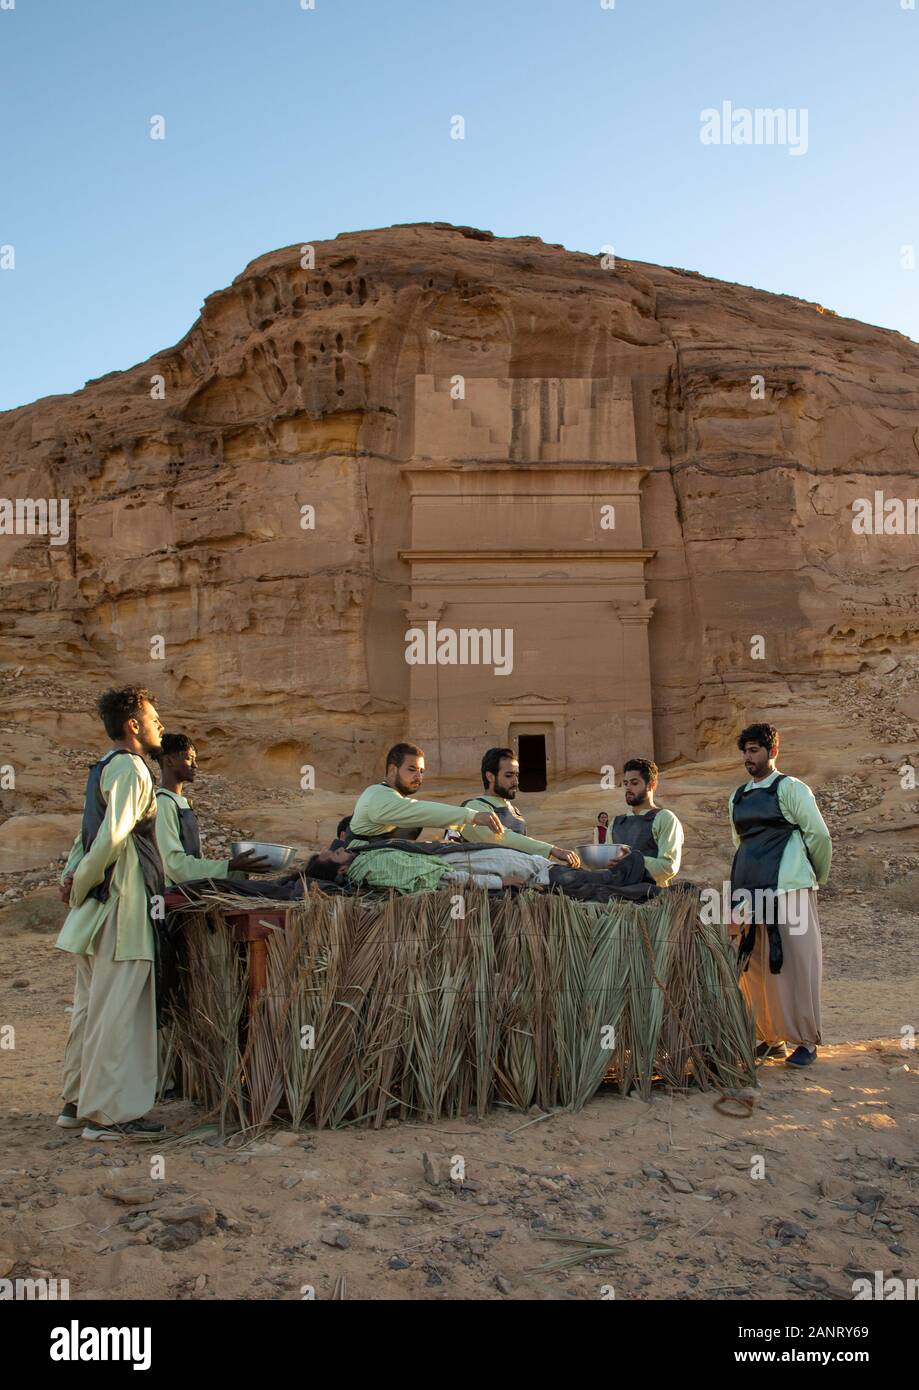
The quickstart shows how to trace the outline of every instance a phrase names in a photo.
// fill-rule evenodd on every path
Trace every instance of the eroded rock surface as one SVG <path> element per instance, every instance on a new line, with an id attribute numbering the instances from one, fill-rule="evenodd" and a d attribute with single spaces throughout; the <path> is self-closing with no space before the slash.
<path id="1" fill-rule="evenodd" d="M 219 757 L 250 765 L 260 779 L 290 779 L 311 762 L 331 786 L 362 782 L 388 743 L 411 732 L 410 680 L 404 657 L 411 538 L 408 464 L 546 466 L 579 461 L 643 470 L 639 546 L 644 548 L 655 756 L 662 762 L 721 753 L 744 717 L 769 717 L 810 737 L 825 738 L 833 694 L 861 672 L 909 674 L 917 645 L 917 536 L 856 536 L 850 508 L 855 497 L 919 495 L 919 347 L 901 335 L 839 318 L 809 303 L 631 261 L 615 265 L 529 237 L 499 239 L 473 229 L 426 223 L 348 234 L 314 245 L 315 267 L 303 269 L 300 245 L 262 256 L 208 301 L 181 343 L 68 397 L 49 397 L 0 417 L 3 495 L 70 499 L 70 542 L 54 547 L 42 536 L 1 537 L 0 661 L 24 667 L 23 678 L 5 691 L 4 719 L 95 743 L 88 694 L 114 678 L 153 685 L 173 727 L 190 725 Z M 542 654 L 542 686 L 515 677 L 507 694 L 551 699 L 553 671 Z M 39 675 L 64 696 L 15 698 Z M 465 401 L 450 398 L 455 378 L 465 381 Z M 304 507 L 315 507 L 315 529 L 303 529 Z M 917 710 L 900 710 L 909 738 Z M 751 655 L 753 637 L 764 637 L 764 658 Z M 594 658 L 585 640 L 584 680 Z"/>

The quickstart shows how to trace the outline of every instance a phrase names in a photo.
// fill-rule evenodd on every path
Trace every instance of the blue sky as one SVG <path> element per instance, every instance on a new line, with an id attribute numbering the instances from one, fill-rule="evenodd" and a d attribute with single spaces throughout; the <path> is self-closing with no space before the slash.
<path id="1" fill-rule="evenodd" d="M 487 228 L 499 235 L 530 234 L 588 253 L 612 244 L 617 254 L 792 294 L 919 339 L 919 271 L 901 268 L 901 247 L 919 245 L 919 11 L 900 0 L 622 0 L 605 10 L 599 0 L 315 0 L 314 11 L 290 0 L 18 0 L 0 16 L 0 247 L 14 247 L 15 268 L 0 271 L 0 410 L 81 387 L 86 380 L 136 363 L 185 335 L 207 294 L 227 284 L 251 259 L 277 247 L 400 222 L 442 220 Z M 807 109 L 807 153 L 797 156 L 786 146 L 702 144 L 699 115 L 727 101 L 738 108 Z M 165 116 L 166 139 L 150 139 L 150 121 Z M 449 138 L 454 115 L 465 117 L 465 140 Z"/>

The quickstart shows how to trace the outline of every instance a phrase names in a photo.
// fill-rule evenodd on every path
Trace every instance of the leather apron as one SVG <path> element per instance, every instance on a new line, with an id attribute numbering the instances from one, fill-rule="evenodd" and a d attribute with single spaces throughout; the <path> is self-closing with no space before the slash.
<path id="1" fill-rule="evenodd" d="M 513 805 L 503 798 L 494 797 L 494 801 L 500 801 L 500 805 L 494 805 L 487 795 L 470 798 L 461 803 L 462 807 L 474 806 L 481 809 L 493 812 L 505 827 L 523 836 L 527 836 L 527 828 L 526 821 Z"/>
<path id="2" fill-rule="evenodd" d="M 653 858 L 657 856 L 657 844 L 654 838 L 652 828 L 654 820 L 661 808 L 655 807 L 647 812 L 635 814 L 629 813 L 615 816 L 612 826 L 611 843 L 627 843 L 633 851 L 637 851 L 644 856 Z M 645 869 L 643 881 L 654 882 L 652 877 Z"/>
<path id="3" fill-rule="evenodd" d="M 168 789 L 162 788 L 156 790 L 157 798 L 164 796 L 173 800 L 178 814 L 180 839 L 183 849 L 187 855 L 197 858 L 201 858 L 201 843 L 199 826 L 196 814 L 191 807 L 183 808 L 179 806 L 174 796 Z"/>
<path id="4" fill-rule="evenodd" d="M 778 788 L 785 775 L 780 773 L 768 786 L 738 787 L 730 801 L 734 826 L 740 842 L 733 859 L 731 873 L 732 905 L 735 892 L 744 889 L 752 892 L 768 890 L 775 895 L 783 852 L 796 827 L 783 816 L 778 799 Z M 783 951 L 777 922 L 765 923 L 769 939 L 769 967 L 772 974 L 780 973 L 783 961 Z M 755 943 L 757 928 L 761 924 L 754 909 L 754 919 L 742 935 L 739 950 L 739 959 L 746 970 Z M 775 919 L 775 900 L 772 896 L 773 910 L 771 914 Z"/>

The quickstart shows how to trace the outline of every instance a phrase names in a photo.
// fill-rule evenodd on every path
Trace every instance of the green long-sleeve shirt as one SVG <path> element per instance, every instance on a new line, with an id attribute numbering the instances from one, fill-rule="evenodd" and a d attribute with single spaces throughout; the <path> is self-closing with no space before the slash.
<path id="1" fill-rule="evenodd" d="M 190 804 L 185 797 L 167 789 L 160 789 L 157 794 L 156 838 L 165 869 L 167 888 L 179 883 L 205 878 L 226 878 L 230 872 L 228 859 L 214 860 L 190 855 L 185 851 L 181 840 L 179 811 L 190 809 Z"/>
<path id="2" fill-rule="evenodd" d="M 660 808 L 651 825 L 651 832 L 658 852 L 657 856 L 644 855 L 645 869 L 659 887 L 667 886 L 678 871 L 681 862 L 684 834 L 682 825 L 673 812 L 666 808 Z"/>
<path id="3" fill-rule="evenodd" d="M 69 911 L 56 942 L 56 947 L 75 954 L 92 955 L 95 939 L 110 914 L 116 915 L 116 939 L 115 960 L 154 960 L 154 942 L 142 870 L 130 831 L 155 803 L 153 780 L 139 755 L 112 758 L 102 771 L 100 787 L 107 804 L 106 813 L 89 851 L 84 853 L 80 834 L 75 839 L 61 880 L 73 874 Z M 108 866 L 114 865 L 107 903 L 87 895 L 90 889 L 101 883 Z"/>
<path id="4" fill-rule="evenodd" d="M 463 826 L 473 819 L 477 813 L 476 809 L 453 806 L 408 798 L 386 784 L 376 784 L 365 789 L 356 802 L 351 819 L 351 832 L 357 838 L 391 834 L 397 830 L 420 826 L 431 828 L 446 828 Z"/>
<path id="5" fill-rule="evenodd" d="M 437 889 L 444 875 L 453 867 L 448 860 L 435 856 L 409 852 L 390 848 L 367 849 L 355 856 L 346 873 L 351 883 L 380 888 L 390 888 L 406 893 Z"/>
<path id="6" fill-rule="evenodd" d="M 778 786 L 777 799 L 781 814 L 796 827 L 784 848 L 780 863 L 777 890 L 814 889 L 827 883 L 832 856 L 832 843 L 828 829 L 818 808 L 812 791 L 804 782 L 786 774 Z M 768 787 L 779 774 L 778 769 L 761 781 L 749 780 L 744 789 Z M 728 802 L 732 840 L 735 848 L 741 843 L 734 825 L 732 805 L 733 792 Z"/>
<path id="7" fill-rule="evenodd" d="M 468 823 L 462 829 L 461 833 L 464 840 L 475 843 L 497 843 L 503 848 L 516 849 L 527 853 L 550 857 L 553 844 L 540 841 L 506 827 L 501 837 L 487 827 Z M 483 794 L 475 799 L 471 809 L 475 811 L 504 809 L 508 804 L 502 797 Z"/>

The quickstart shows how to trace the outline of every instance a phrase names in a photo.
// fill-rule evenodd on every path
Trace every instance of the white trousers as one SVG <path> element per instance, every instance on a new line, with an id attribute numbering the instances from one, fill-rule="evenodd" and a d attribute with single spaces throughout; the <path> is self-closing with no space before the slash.
<path id="1" fill-rule="evenodd" d="M 741 988 L 754 1015 L 757 1039 L 772 1044 L 784 1041 L 813 1048 L 821 1041 L 821 1007 L 822 947 L 815 892 L 811 890 L 791 890 L 783 896 L 789 899 L 785 925 L 778 923 L 784 957 L 781 972 L 773 975 L 769 969 L 768 933 L 765 926 L 758 926 L 756 940 L 747 971 L 740 978 Z"/>
<path id="2" fill-rule="evenodd" d="M 116 913 L 111 912 L 95 939 L 95 955 L 77 955 L 73 1014 L 65 1051 L 62 1088 L 64 1102 L 76 1104 L 78 1117 L 102 1124 L 116 1124 L 142 1117 L 155 1103 L 158 1056 L 153 962 L 143 960 L 115 961 Z"/>

